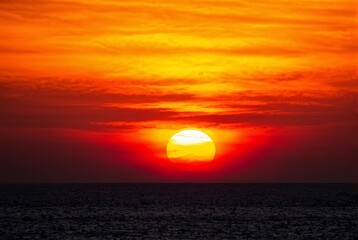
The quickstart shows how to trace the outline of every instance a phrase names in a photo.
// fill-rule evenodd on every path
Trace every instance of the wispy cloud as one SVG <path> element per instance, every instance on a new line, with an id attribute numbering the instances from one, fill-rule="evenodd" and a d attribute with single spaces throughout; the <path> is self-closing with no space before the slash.
<path id="1" fill-rule="evenodd" d="M 41 1 L 30 1 L 17 0 L 0 2 L 1 52 L 0 79 L 3 117 L 0 122 L 5 126 L 31 126 L 74 127 L 85 126 L 90 129 L 95 124 L 117 122 L 124 124 L 145 121 L 201 121 L 224 125 L 237 122 L 256 125 L 307 124 L 330 121 L 341 121 L 338 115 L 351 116 L 344 121 L 351 121 L 357 110 L 357 63 L 354 58 L 358 48 L 355 40 L 357 28 L 355 4 L 354 0 L 293 2 L 281 1 L 161 1 L 154 3 L 150 1 Z"/>

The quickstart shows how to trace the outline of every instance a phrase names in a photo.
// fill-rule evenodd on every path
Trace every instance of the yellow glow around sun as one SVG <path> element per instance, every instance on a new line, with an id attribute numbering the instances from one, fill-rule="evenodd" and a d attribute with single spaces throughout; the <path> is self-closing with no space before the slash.
<path id="1" fill-rule="evenodd" d="M 206 134 L 198 130 L 182 130 L 171 137 L 167 145 L 167 155 L 169 159 L 173 162 L 180 162 L 184 163 L 197 162 L 209 162 L 213 160 L 215 155 L 215 145 L 212 139 Z"/>

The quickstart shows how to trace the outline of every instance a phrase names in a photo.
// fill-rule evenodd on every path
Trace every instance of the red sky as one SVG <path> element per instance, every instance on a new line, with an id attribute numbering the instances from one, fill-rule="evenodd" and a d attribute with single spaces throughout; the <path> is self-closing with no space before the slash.
<path id="1" fill-rule="evenodd" d="M 0 7 L 0 182 L 124 182 L 193 181 L 228 182 L 351 182 L 356 180 L 358 152 L 358 119 L 357 4 L 355 0 L 269 1 L 217 1 L 205 0 L 143 1 L 25 0 L 2 0 Z M 187 127 L 200 129 L 212 136 L 217 148 L 217 154 L 213 162 L 203 167 L 183 170 L 166 159 L 165 148 L 170 136 L 179 130 Z"/>

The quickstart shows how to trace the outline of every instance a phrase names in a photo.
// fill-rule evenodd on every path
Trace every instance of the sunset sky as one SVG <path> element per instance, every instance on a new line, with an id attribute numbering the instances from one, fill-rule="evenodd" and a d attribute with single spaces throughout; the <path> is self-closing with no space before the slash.
<path id="1" fill-rule="evenodd" d="M 97 1 L 73 0 L 1 0 L 0 7 L 0 183 L 33 182 L 197 182 L 356 182 L 358 151 L 358 5 L 356 0 L 318 0 L 304 1 L 270 0 L 236 1 L 188 0 Z M 215 160 L 200 168 L 184 169 L 169 161 L 166 155 L 166 145 L 171 136 L 180 130 L 188 128 L 200 129 L 212 138 L 216 146 Z"/>

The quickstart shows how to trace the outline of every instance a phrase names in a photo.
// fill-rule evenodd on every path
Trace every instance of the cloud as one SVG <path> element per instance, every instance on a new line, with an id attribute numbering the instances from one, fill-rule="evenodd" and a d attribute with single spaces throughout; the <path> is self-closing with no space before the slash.
<path id="1" fill-rule="evenodd" d="M 257 125 L 278 125 L 313 124 L 336 121 L 341 122 L 338 115 L 343 115 L 344 121 L 350 121 L 357 108 L 356 69 L 350 57 L 356 47 L 354 43 L 355 15 L 352 1 L 314 1 L 309 4 L 263 1 L 248 3 L 244 1 L 202 1 L 198 2 L 186 1 L 161 2 L 139 1 L 122 2 L 108 1 L 33 1 L 30 6 L 25 0 L 0 2 L 0 26 L 4 27 L 4 42 L 0 47 L 5 57 L 1 59 L 0 77 L 3 116 L 0 122 L 5 126 L 23 126 L 80 127 L 90 128 L 115 122 L 124 126 L 128 123 L 148 121 L 198 121 L 225 124 L 239 123 Z"/>
<path id="2" fill-rule="evenodd" d="M 355 18 L 354 1 L 316 1 L 309 4 L 265 1 L 250 3 L 243 1 L 234 2 L 228 1 L 217 3 L 213 1 L 186 2 L 178 1 L 164 2 L 136 1 L 126 2 L 104 1 L 32 1 L 31 6 L 25 1 L 0 1 L 0 25 L 3 30 L 0 36 L 3 40 L 0 46 L 4 55 L 1 62 L 3 72 L 11 73 L 14 68 L 20 71 L 28 70 L 53 75 L 60 74 L 87 74 L 116 75 L 120 74 L 136 78 L 143 76 L 178 77 L 194 77 L 197 71 L 207 71 L 215 65 L 218 69 L 215 77 L 225 74 L 233 74 L 242 67 L 251 71 L 258 68 L 282 68 L 300 66 L 310 64 L 335 66 L 338 58 L 341 66 L 351 64 L 350 58 L 357 48 L 354 33 L 356 27 Z M 179 66 L 192 69 L 187 74 L 176 71 L 164 71 L 160 68 Z M 193 62 L 185 66 L 189 58 Z M 160 61 L 162 57 L 167 57 L 166 61 Z M 205 65 L 197 69 L 193 66 Z"/>
<path id="3" fill-rule="evenodd" d="M 270 91 L 254 90 L 231 93 L 218 92 L 204 96 L 199 93 L 186 93 L 185 88 L 182 92 L 170 93 L 164 88 L 155 90 L 156 86 L 150 85 L 137 90 L 132 87 L 115 89 L 109 82 L 74 79 L 58 79 L 46 78 L 38 81 L 30 80 L 26 81 L 3 79 L 0 91 L 2 116 L 0 123 L 1 127 L 30 127 L 73 128 L 99 130 L 107 130 L 113 128 L 124 130 L 136 126 L 141 127 L 143 122 L 185 122 L 223 125 L 240 124 L 249 126 L 279 126 L 333 124 L 348 124 L 355 121 L 358 97 L 356 91 L 320 90 L 292 90 Z M 288 77 L 284 75 L 279 81 L 295 81 L 303 77 Z M 172 84 L 171 89 L 179 88 L 183 85 L 176 86 Z M 150 91 L 144 92 L 145 87 Z"/>

